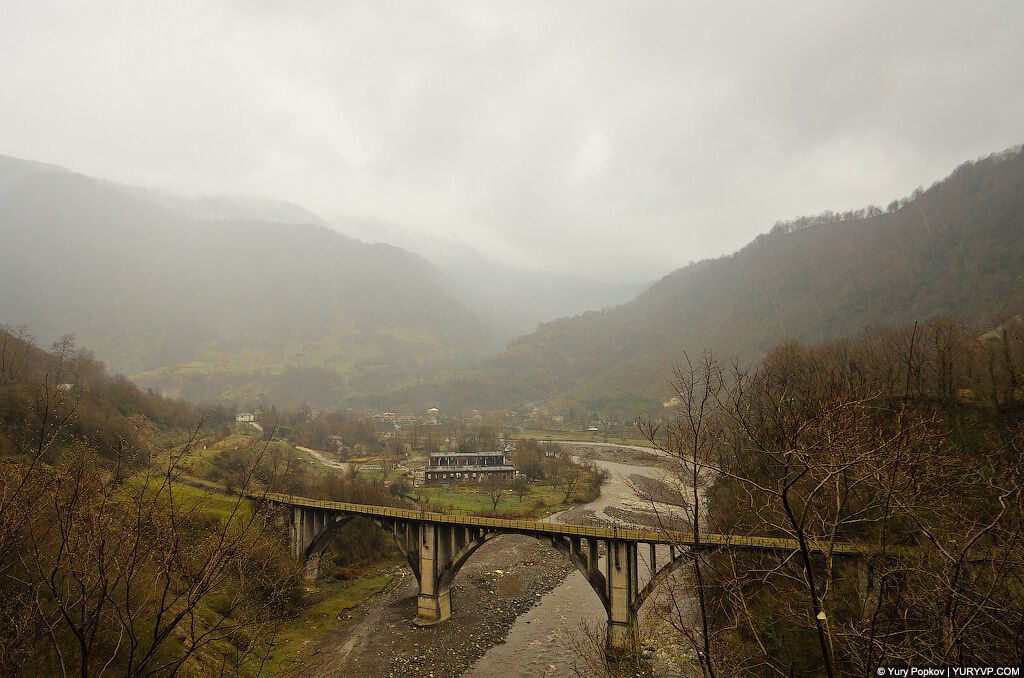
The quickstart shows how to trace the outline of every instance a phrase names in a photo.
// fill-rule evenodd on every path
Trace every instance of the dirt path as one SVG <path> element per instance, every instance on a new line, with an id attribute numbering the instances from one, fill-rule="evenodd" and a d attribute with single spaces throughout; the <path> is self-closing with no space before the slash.
<path id="1" fill-rule="evenodd" d="M 321 452 L 310 448 L 296 445 L 295 448 L 310 455 L 321 464 L 329 467 L 338 469 L 343 471 L 347 471 L 350 465 L 348 463 L 335 461 L 328 458 Z"/>

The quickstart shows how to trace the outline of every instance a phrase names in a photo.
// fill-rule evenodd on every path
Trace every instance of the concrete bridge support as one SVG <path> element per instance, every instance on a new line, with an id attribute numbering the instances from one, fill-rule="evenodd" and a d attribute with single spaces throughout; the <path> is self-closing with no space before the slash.
<path id="1" fill-rule="evenodd" d="M 482 528 L 460 525 L 452 525 L 403 519 L 373 518 L 374 522 L 391 535 L 406 558 L 418 581 L 419 591 L 415 624 L 430 625 L 449 619 L 452 613 L 450 594 L 451 583 L 459 570 L 473 552 L 496 533 Z M 292 506 L 289 527 L 291 550 L 296 559 L 306 564 L 306 579 L 316 579 L 320 557 L 337 530 L 350 520 L 351 516 L 316 508 Z"/>
<path id="2" fill-rule="evenodd" d="M 335 532 L 343 525 L 349 521 L 352 517 L 329 512 L 321 509 L 295 506 L 291 508 L 289 528 L 291 550 L 295 558 L 306 565 L 305 578 L 309 580 L 315 580 L 319 572 L 319 563 L 323 552 Z"/>
<path id="3" fill-rule="evenodd" d="M 419 556 L 419 567 L 420 571 L 418 576 L 419 590 L 415 623 L 419 625 L 429 625 L 446 620 L 451 616 L 450 587 L 441 584 L 440 574 L 449 556 L 445 548 L 445 529 L 436 525 L 427 523 L 418 525 L 420 543 Z"/>
<path id="4" fill-rule="evenodd" d="M 636 632 L 636 618 L 639 607 L 642 602 L 639 598 L 638 544 L 619 540 L 608 540 L 607 545 L 608 553 L 605 565 L 605 575 L 608 593 L 606 609 L 608 617 L 607 628 L 606 648 L 610 655 L 620 654 L 628 650 Z"/>
<path id="5" fill-rule="evenodd" d="M 866 622 L 874 616 L 878 609 L 881 600 L 882 578 L 873 559 L 869 557 L 860 557 L 855 560 L 853 565 L 856 569 L 859 598 L 862 603 L 862 620 Z"/>
<path id="6" fill-rule="evenodd" d="M 450 593 L 451 585 L 457 573 L 477 548 L 499 533 L 488 529 L 454 524 L 440 524 L 428 522 L 418 522 L 415 528 L 419 535 L 418 544 L 418 579 L 420 591 L 418 598 L 416 623 L 420 625 L 431 625 L 448 619 L 452 612 Z"/>
<path id="7" fill-rule="evenodd" d="M 636 633 L 636 623 L 639 610 L 649 590 L 639 590 L 639 544 L 628 540 L 614 539 L 600 539 L 568 536 L 552 538 L 553 545 L 568 556 L 577 569 L 584 575 L 601 600 L 607 614 L 606 649 L 610 656 L 620 656 L 629 651 Z M 606 555 L 603 570 L 600 565 L 600 546 L 603 542 Z M 651 548 L 652 562 L 655 550 Z"/>

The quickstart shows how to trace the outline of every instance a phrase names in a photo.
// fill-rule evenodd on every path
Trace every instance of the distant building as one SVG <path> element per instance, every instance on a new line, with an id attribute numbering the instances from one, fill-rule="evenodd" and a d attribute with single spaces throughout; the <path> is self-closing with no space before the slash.
<path id="1" fill-rule="evenodd" d="M 508 482 L 516 476 L 516 467 L 506 461 L 505 452 L 486 452 L 484 453 L 434 453 L 430 455 L 428 465 L 424 470 L 424 482 L 429 485 L 443 482 L 466 483 L 479 483 L 488 478 L 497 477 Z"/>
<path id="2" fill-rule="evenodd" d="M 427 416 L 428 422 L 435 425 L 438 424 L 439 416 L 440 412 L 438 408 L 434 407 L 427 410 Z"/>
<path id="3" fill-rule="evenodd" d="M 256 415 L 252 413 L 246 412 L 242 412 L 237 414 L 236 415 L 236 422 L 240 422 L 251 423 L 256 421 Z"/>

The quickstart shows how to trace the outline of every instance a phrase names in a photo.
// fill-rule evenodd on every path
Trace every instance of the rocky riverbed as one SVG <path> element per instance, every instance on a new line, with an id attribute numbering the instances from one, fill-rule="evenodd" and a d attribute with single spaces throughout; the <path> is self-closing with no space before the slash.
<path id="1" fill-rule="evenodd" d="M 452 587 L 453 618 L 430 628 L 412 625 L 416 607 L 417 583 L 411 573 L 402 571 L 382 595 L 363 603 L 353 615 L 353 621 L 339 637 L 322 639 L 302 673 L 319 676 L 433 676 L 438 678 L 461 675 L 492 646 L 502 641 L 516 620 L 563 580 L 573 568 L 563 556 L 548 546 L 530 537 L 511 535 L 486 543 L 463 568 Z"/>
<path id="2" fill-rule="evenodd" d="M 679 465 L 674 459 L 652 448 L 647 448 L 636 446 L 589 442 L 558 442 L 553 444 L 557 445 L 564 451 L 576 456 L 594 461 L 601 461 L 648 467 L 655 467 L 670 470 L 675 468 Z"/>

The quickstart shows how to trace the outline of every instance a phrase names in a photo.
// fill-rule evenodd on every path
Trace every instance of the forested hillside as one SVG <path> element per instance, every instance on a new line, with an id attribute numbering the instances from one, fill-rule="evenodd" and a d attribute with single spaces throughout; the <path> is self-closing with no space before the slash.
<path id="1" fill-rule="evenodd" d="M 220 425 L 234 418 L 220 407 L 200 409 L 185 402 L 170 400 L 142 390 L 123 377 L 109 376 L 90 351 L 79 347 L 68 337 L 62 338 L 48 351 L 37 345 L 34 338 L 20 331 L 12 333 L 0 327 L 0 457 L 20 457 L 39 456 L 42 462 L 51 463 L 62 453 L 76 445 L 87 445 L 105 458 L 114 457 L 126 447 L 147 449 L 155 434 L 172 431 L 187 432 L 203 421 L 209 426 Z"/>
<path id="2" fill-rule="evenodd" d="M 64 337 L 46 352 L 23 334 L 0 330 L 0 675 L 210 675 L 211 671 L 247 675 L 267 661 L 266 639 L 302 601 L 298 573 L 269 514 L 241 497 L 197 489 L 187 473 L 195 463 L 200 439 L 206 444 L 233 427 L 233 416 L 218 408 L 204 410 L 140 390 L 122 377 L 110 377 L 92 355 Z M 292 487 L 291 459 L 274 458 L 274 449 L 268 444 L 232 452 L 231 477 L 240 493 L 271 485 Z"/>
<path id="3" fill-rule="evenodd" d="M 722 358 L 757 359 L 770 346 L 784 338 L 814 341 L 860 333 L 876 326 L 896 325 L 950 313 L 980 325 L 998 324 L 1009 300 L 1024 293 L 1024 156 L 1020 148 L 960 166 L 950 177 L 884 209 L 872 208 L 842 215 L 827 214 L 780 225 L 732 255 L 689 265 L 666 276 L 630 302 L 614 308 L 547 323 L 534 332 L 513 342 L 505 352 L 474 372 L 447 371 L 393 395 L 394 404 L 432 402 L 451 408 L 509 406 L 556 397 L 583 403 L 594 411 L 624 411 L 658 404 L 670 395 L 665 376 L 686 351 L 694 355 L 711 346 Z"/>
<path id="4" fill-rule="evenodd" d="M 454 298 L 429 262 L 396 247 L 359 243 L 316 224 L 271 222 L 254 218 L 302 219 L 302 209 L 280 203 L 257 204 L 221 199 L 191 201 L 99 181 L 50 166 L 7 158 L 0 162 L 0 237 L 4 260 L 0 272 L 0 323 L 24 326 L 47 341 L 72 332 L 110 366 L 142 383 L 191 400 L 298 402 L 335 405 L 354 394 L 373 393 L 495 349 L 490 330 Z"/>

